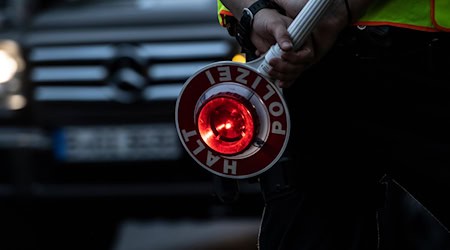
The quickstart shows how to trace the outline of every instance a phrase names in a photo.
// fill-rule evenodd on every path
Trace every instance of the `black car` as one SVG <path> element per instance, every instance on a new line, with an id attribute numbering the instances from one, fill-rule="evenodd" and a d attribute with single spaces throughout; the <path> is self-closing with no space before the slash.
<path id="1" fill-rule="evenodd" d="M 31 1 L 2 0 L 0 4 L 0 65 L 6 72 L 0 82 L 0 196 L 2 204 L 0 245 L 15 246 L 19 249 L 41 249 L 58 248 L 61 242 L 73 241 L 72 247 L 77 249 L 87 243 L 100 249 L 109 244 L 117 222 L 126 217 L 191 216 L 208 217 L 223 214 L 252 214 L 261 207 L 257 185 L 250 181 L 239 182 L 240 194 L 246 196 L 235 203 L 224 207 L 217 195 L 224 183 L 197 165 L 182 148 L 175 127 L 175 102 L 184 82 L 197 70 L 212 62 L 230 60 L 239 50 L 234 39 L 217 22 L 215 1 L 203 0 L 91 0 Z"/>

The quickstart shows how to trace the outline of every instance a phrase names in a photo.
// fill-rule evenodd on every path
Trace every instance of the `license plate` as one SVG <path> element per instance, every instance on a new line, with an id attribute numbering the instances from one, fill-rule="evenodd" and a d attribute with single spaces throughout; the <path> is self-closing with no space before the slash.
<path id="1" fill-rule="evenodd" d="M 175 160 L 181 157 L 182 153 L 182 149 L 174 125 L 163 123 L 165 124 L 142 125 L 110 126 L 80 126 L 64 127 L 55 132 L 55 154 L 57 159 L 69 162 L 94 162 L 117 161 L 156 160 Z"/>

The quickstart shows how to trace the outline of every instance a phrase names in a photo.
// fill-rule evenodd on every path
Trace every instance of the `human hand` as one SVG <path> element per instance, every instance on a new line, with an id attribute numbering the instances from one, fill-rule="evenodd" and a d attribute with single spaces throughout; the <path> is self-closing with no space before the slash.
<path id="1" fill-rule="evenodd" d="M 334 5 L 334 10 L 325 12 L 324 17 L 320 19 L 314 28 L 313 31 L 303 44 L 296 44 L 297 50 L 284 51 L 280 58 L 273 58 L 268 62 L 272 69 L 268 72 L 271 77 L 279 80 L 278 82 L 281 87 L 289 87 L 295 80 L 299 76 L 312 65 L 316 63 L 330 50 L 337 38 L 340 32 L 347 24 L 346 15 L 345 18 L 341 18 L 341 14 L 347 14 L 344 6 L 343 13 L 336 12 L 341 8 L 344 2 L 332 1 L 329 9 Z M 291 22 L 296 17 L 306 4 L 307 0 L 280 0 L 275 1 L 285 12 L 286 16 L 291 18 Z M 255 24 L 253 28 L 257 28 Z"/>
<path id="2" fill-rule="evenodd" d="M 361 16 L 364 12 L 375 0 L 342 0 L 340 1 L 333 1 L 314 28 L 306 42 L 300 46 L 299 50 L 295 53 L 287 53 L 282 55 L 281 59 L 274 59 L 269 63 L 273 68 L 273 72 L 269 75 L 281 80 L 280 87 L 288 87 L 294 82 L 291 80 L 296 78 L 309 67 L 320 61 L 329 51 L 333 46 L 342 30 Z M 296 17 L 306 4 L 308 0 L 272 0 L 277 4 L 285 11 L 286 16 L 292 18 Z"/>
<path id="3" fill-rule="evenodd" d="M 287 29 L 292 22 L 293 18 L 281 14 L 275 10 L 271 9 L 263 9 L 255 15 L 253 27 L 253 31 L 251 34 L 251 38 L 253 43 L 257 49 L 256 54 L 259 56 L 267 52 L 276 42 L 284 52 L 281 58 L 273 58 L 269 63 L 272 68 L 268 73 L 271 78 L 278 80 L 280 87 L 288 87 L 300 74 L 310 62 L 313 58 L 308 46 L 295 52 L 293 49 L 293 44 Z"/>

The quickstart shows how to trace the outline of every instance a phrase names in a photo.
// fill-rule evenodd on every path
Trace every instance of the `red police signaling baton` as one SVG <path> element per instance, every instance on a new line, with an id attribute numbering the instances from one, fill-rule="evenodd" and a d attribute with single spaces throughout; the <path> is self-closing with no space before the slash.
<path id="1" fill-rule="evenodd" d="M 245 64 L 227 61 L 213 63 L 206 66 L 197 72 L 187 80 L 182 89 L 176 103 L 176 124 L 179 137 L 184 147 L 193 159 L 201 166 L 207 170 L 219 176 L 237 179 L 249 178 L 261 174 L 273 166 L 282 155 L 286 147 L 290 133 L 290 119 L 288 110 L 280 89 L 267 74 L 270 69 L 268 62 L 271 58 L 280 57 L 283 52 L 278 45 L 274 45 L 264 56 Z M 298 49 L 302 45 L 312 29 L 330 4 L 332 0 L 309 0 L 287 29 L 293 41 L 294 49 Z"/>

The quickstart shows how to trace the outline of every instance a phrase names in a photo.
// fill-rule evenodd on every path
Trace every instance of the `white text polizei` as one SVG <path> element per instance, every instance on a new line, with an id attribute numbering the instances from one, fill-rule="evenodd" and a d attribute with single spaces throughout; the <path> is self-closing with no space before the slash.
<path id="1" fill-rule="evenodd" d="M 238 67 L 236 68 L 237 74 L 234 80 L 232 77 L 232 68 L 229 66 L 224 66 L 220 67 L 217 67 L 217 71 L 219 72 L 217 81 L 208 69 L 205 73 L 211 85 L 218 83 L 234 81 L 242 84 L 247 86 L 248 82 L 247 77 L 250 76 L 250 70 L 244 68 Z M 277 117 L 283 115 L 285 111 L 281 102 L 275 101 L 268 105 L 269 112 L 272 116 Z M 285 135 L 286 132 L 281 123 L 277 121 L 272 121 L 272 127 L 271 132 L 276 134 Z M 263 100 L 266 101 L 275 94 L 275 90 L 273 88 L 270 84 L 266 84 L 262 97 Z M 262 91 L 258 87 L 262 79 L 260 76 L 257 76 L 250 86 L 254 91 L 259 90 L 256 92 Z"/>

